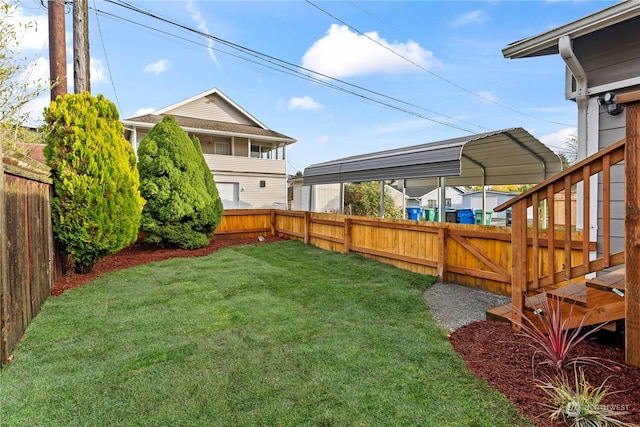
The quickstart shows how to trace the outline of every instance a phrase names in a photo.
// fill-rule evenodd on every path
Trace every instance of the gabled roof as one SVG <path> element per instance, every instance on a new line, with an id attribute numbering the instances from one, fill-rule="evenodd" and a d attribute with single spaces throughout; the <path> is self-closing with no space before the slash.
<path id="1" fill-rule="evenodd" d="M 446 186 L 471 185 L 490 185 L 529 184 L 539 182 L 561 171 L 562 165 L 560 158 L 551 150 L 522 128 L 513 128 L 413 146 L 350 157 L 309 166 L 304 171 L 303 177 L 305 185 L 341 182 L 352 182 L 375 181 L 391 179 L 415 179 L 419 186 L 436 186 L 435 178 L 440 177 L 447 177 Z M 426 182 L 425 178 L 431 178 L 430 182 Z"/>
<path id="2" fill-rule="evenodd" d="M 171 114 L 171 111 L 197 100 L 201 98 L 205 98 L 213 95 L 217 95 L 233 106 L 235 109 L 256 125 L 264 129 L 268 129 L 268 127 L 266 126 L 253 116 L 216 88 L 213 88 L 196 95 L 168 106 L 155 111 L 151 114 L 158 115 Z"/>
<path id="3" fill-rule="evenodd" d="M 214 88 L 184 100 L 154 111 L 152 113 L 123 120 L 124 126 L 130 128 L 149 129 L 163 120 L 167 116 L 172 116 L 186 132 L 197 134 L 205 134 L 251 138 L 288 144 L 295 143 L 295 139 L 270 129 L 238 105 L 216 88 Z"/>
<path id="4" fill-rule="evenodd" d="M 629 0 L 618 3 L 594 13 L 564 25 L 545 32 L 510 44 L 502 50 L 504 57 L 512 59 L 519 58 L 558 54 L 558 41 L 561 37 L 569 35 L 571 39 L 580 37 L 628 20 L 640 15 L 640 1 L 634 0 Z M 630 33 L 629 37 L 634 37 Z"/>

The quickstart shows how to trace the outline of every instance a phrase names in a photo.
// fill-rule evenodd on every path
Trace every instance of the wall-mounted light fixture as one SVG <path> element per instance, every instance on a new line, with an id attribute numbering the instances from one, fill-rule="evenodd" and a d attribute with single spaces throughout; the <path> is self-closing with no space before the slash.
<path id="1" fill-rule="evenodd" d="M 262 188 L 266 187 L 266 181 L 264 180 L 260 180 L 259 182 L 259 186 Z"/>
<path id="2" fill-rule="evenodd" d="M 607 107 L 607 114 L 614 116 L 618 115 L 623 112 L 624 108 L 623 106 L 616 103 L 616 95 L 612 92 L 607 92 L 600 96 L 598 100 L 599 105 L 603 105 Z"/>

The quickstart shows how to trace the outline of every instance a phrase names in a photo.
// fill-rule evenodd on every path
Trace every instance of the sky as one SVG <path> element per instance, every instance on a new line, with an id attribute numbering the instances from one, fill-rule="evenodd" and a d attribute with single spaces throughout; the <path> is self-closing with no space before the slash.
<path id="1" fill-rule="evenodd" d="M 89 0 L 89 28 L 91 67 L 91 93 L 101 94 L 116 104 L 122 119 L 149 113 L 216 88 L 269 128 L 298 140 L 287 149 L 288 172 L 292 175 L 310 165 L 349 156 L 521 126 L 556 152 L 567 151 L 565 142 L 575 130 L 578 107 L 564 96 L 565 66 L 559 55 L 512 60 L 503 58 L 502 49 L 514 42 L 541 33 L 610 6 L 617 1 L 304 1 L 183 1 Z M 19 49 L 27 64 L 23 82 L 49 78 L 47 9 L 40 0 L 20 0 L 16 21 L 32 23 L 18 38 Z M 69 92 L 73 93 L 72 11 L 67 7 L 66 34 Z M 29 105 L 33 121 L 39 121 L 51 97 L 48 91 Z"/>

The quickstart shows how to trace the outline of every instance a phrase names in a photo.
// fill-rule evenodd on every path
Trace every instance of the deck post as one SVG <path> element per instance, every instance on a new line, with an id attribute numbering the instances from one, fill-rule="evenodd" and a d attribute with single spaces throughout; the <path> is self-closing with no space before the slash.
<path id="1" fill-rule="evenodd" d="M 512 232 L 511 242 L 512 252 L 512 273 L 511 287 L 512 305 L 519 311 L 513 311 L 512 316 L 513 319 L 512 328 L 517 331 L 521 330 L 519 325 L 522 321 L 522 317 L 520 313 L 524 312 L 524 294 L 526 291 L 527 277 L 527 213 L 525 200 L 518 201 L 512 208 L 512 224 L 511 228 Z"/>
<path id="2" fill-rule="evenodd" d="M 640 154 L 640 91 L 626 94 L 629 102 L 626 106 L 626 137 L 625 160 L 625 251 L 626 275 L 625 280 L 626 284 L 625 303 L 625 355 L 626 363 L 633 366 L 640 366 Z"/>

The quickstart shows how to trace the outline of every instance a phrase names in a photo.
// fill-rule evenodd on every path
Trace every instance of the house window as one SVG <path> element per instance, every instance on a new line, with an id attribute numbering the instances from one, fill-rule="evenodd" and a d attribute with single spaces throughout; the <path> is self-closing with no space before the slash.
<path id="1" fill-rule="evenodd" d="M 435 208 L 437 205 L 437 200 L 433 199 L 429 199 L 427 202 L 427 207 L 430 208 Z"/>
<path id="2" fill-rule="evenodd" d="M 451 198 L 445 198 L 445 205 L 446 207 L 450 207 L 452 206 L 452 202 Z"/>
<path id="3" fill-rule="evenodd" d="M 219 155 L 231 155 L 231 147 L 229 143 L 227 142 L 215 142 L 214 149 L 214 154 Z"/>
<path id="4" fill-rule="evenodd" d="M 258 158 L 267 159 L 271 158 L 271 147 L 269 146 L 265 146 L 251 144 L 251 157 L 254 158 Z"/>

